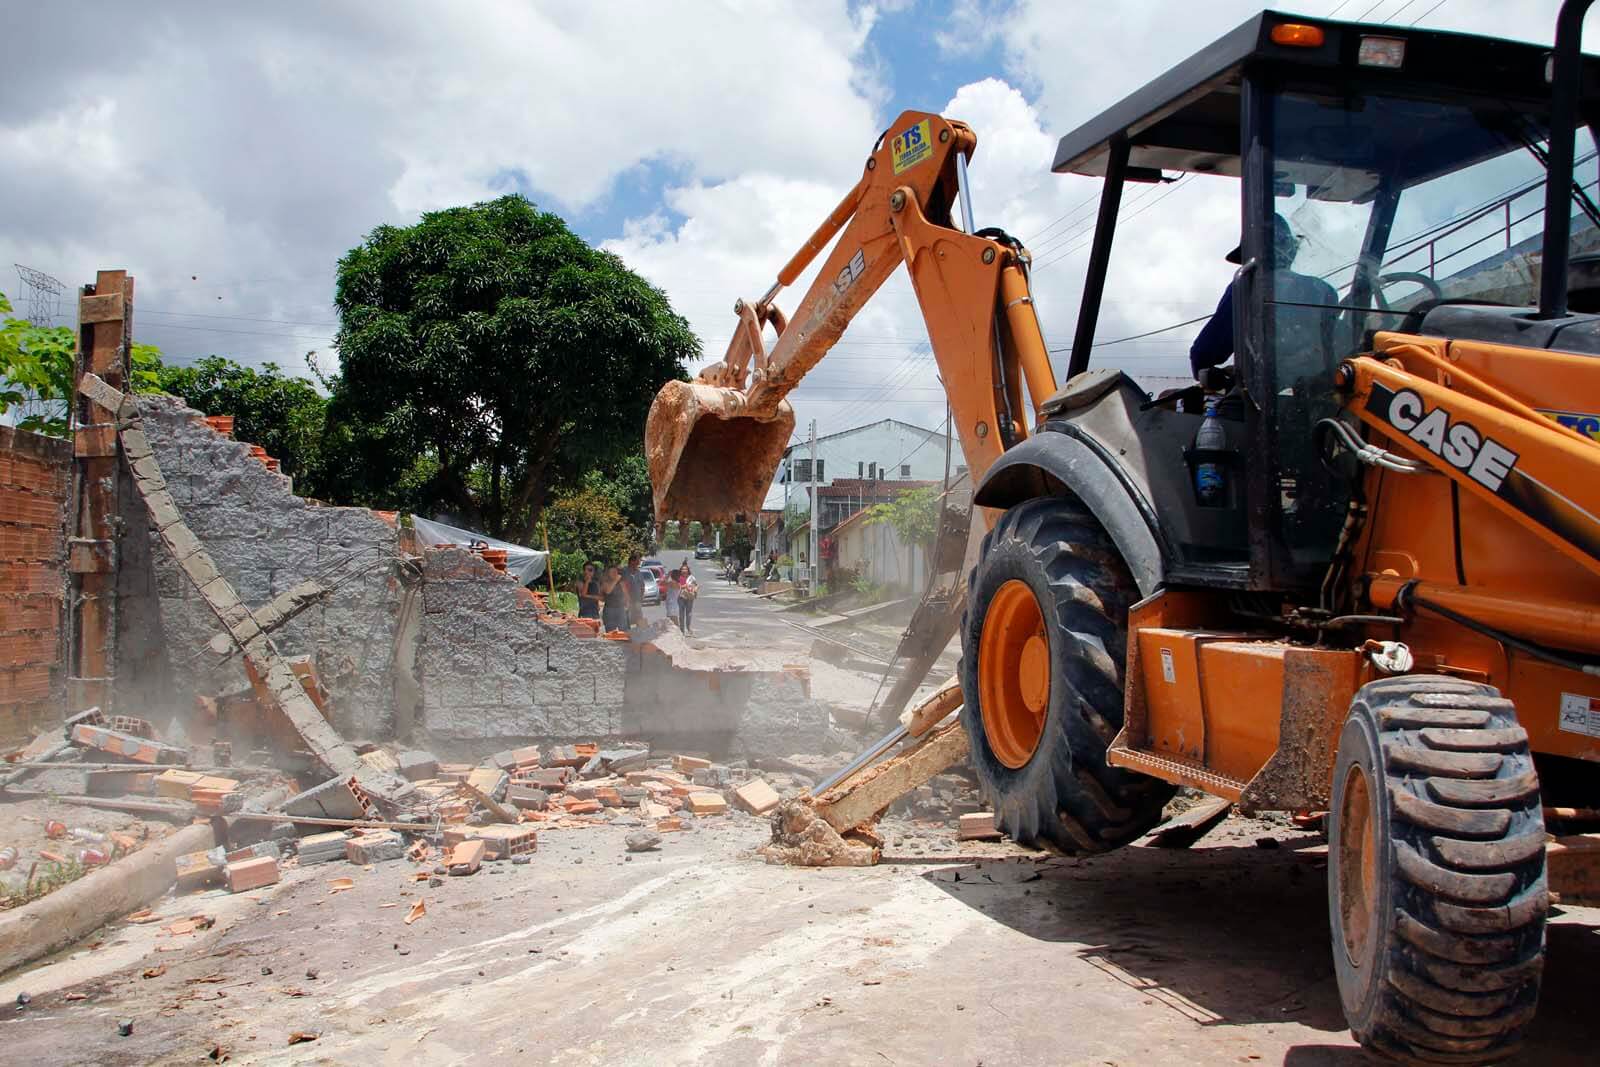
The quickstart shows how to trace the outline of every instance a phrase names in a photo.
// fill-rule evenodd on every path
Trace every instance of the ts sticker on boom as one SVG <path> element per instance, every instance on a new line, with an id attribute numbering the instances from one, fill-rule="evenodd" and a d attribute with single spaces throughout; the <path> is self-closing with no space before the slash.
<path id="1" fill-rule="evenodd" d="M 1482 433 L 1468 421 L 1452 419 L 1449 412 L 1441 406 L 1428 410 L 1422 397 L 1414 391 L 1403 389 L 1393 393 L 1383 414 L 1391 425 L 1492 492 L 1498 492 L 1505 479 L 1519 460 L 1518 454 Z"/>
<path id="2" fill-rule="evenodd" d="M 1585 413 L 1545 410 L 1540 410 L 1543 414 L 1560 424 L 1576 431 L 1592 439 L 1600 441 L 1600 416 Z"/>
<path id="3" fill-rule="evenodd" d="M 894 174 L 899 174 L 909 168 L 925 161 L 930 157 L 933 149 L 930 120 L 924 119 L 895 136 L 891 144 L 891 150 Z"/>

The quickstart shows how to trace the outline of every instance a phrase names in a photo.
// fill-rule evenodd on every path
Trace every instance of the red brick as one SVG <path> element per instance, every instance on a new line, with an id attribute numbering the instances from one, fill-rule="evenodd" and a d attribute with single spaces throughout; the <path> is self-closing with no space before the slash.
<path id="1" fill-rule="evenodd" d="M 64 510 L 62 500 L 52 495 L 0 486 L 0 516 L 4 516 L 4 524 L 10 526 L 40 526 L 54 529 L 61 528 L 64 522 Z"/>
<path id="2" fill-rule="evenodd" d="M 685 799 L 685 808 L 692 813 L 698 815 L 723 814 L 727 809 L 727 802 L 720 793 L 702 791 L 692 793 Z"/>
<path id="3" fill-rule="evenodd" d="M 5 561 L 0 563 L 0 593 L 31 594 L 50 594 L 60 597 L 64 586 L 64 572 L 58 562 L 39 562 Z"/>
<path id="4" fill-rule="evenodd" d="M 0 705 L 44 700 L 52 696 L 53 690 L 50 664 L 7 669 L 0 669 Z"/>
<path id="5" fill-rule="evenodd" d="M 55 528 L 0 525 L 0 558 L 11 560 L 48 560 L 59 559 L 63 554 L 65 547 L 61 531 Z"/>
<path id="6" fill-rule="evenodd" d="M 622 801 L 617 789 L 609 787 L 601 787 L 596 790 L 595 799 L 607 807 L 622 807 Z"/>
<path id="7" fill-rule="evenodd" d="M 734 790 L 735 803 L 749 813 L 760 816 L 770 811 L 780 803 L 781 797 L 768 783 L 761 779 L 753 779 Z"/>
<path id="8" fill-rule="evenodd" d="M 279 871 L 276 859 L 270 856 L 263 856 L 257 858 L 240 861 L 228 864 L 225 869 L 225 875 L 230 891 L 235 893 L 247 891 L 276 883 L 279 879 Z"/>
<path id="9" fill-rule="evenodd" d="M 996 825 L 994 812 L 977 812 L 961 815 L 959 819 L 958 840 L 1000 840 L 1003 835 Z"/>
<path id="10" fill-rule="evenodd" d="M 476 873 L 488 848 L 483 840 L 466 840 L 453 848 L 450 853 L 446 864 L 450 875 L 468 875 Z"/>
<path id="11" fill-rule="evenodd" d="M 566 798 L 563 802 L 567 812 L 574 815 L 595 814 L 603 810 L 603 806 L 600 802 L 593 800 L 580 800 L 573 798 Z"/>
<path id="12" fill-rule="evenodd" d="M 57 635 L 51 632 L 0 634 L 0 666 L 25 666 L 35 664 L 54 664 L 59 657 Z"/>
<path id="13" fill-rule="evenodd" d="M 0 619 L 6 633 L 31 630 L 43 630 L 54 631 L 58 629 L 62 601 L 58 596 L 47 595 L 0 596 Z"/>
<path id="14" fill-rule="evenodd" d="M 708 769 L 712 764 L 711 760 L 682 755 L 674 755 L 673 760 L 674 769 L 684 774 L 691 774 L 696 770 Z"/>

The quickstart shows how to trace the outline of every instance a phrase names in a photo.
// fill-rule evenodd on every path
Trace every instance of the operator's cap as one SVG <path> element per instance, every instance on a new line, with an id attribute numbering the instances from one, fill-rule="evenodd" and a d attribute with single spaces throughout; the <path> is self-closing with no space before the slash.
<path id="1" fill-rule="evenodd" d="M 1280 214 L 1274 213 L 1274 237 L 1275 247 L 1283 247 L 1297 240 L 1288 221 Z M 1242 243 L 1224 256 L 1227 262 L 1237 265 L 1242 264 Z"/>

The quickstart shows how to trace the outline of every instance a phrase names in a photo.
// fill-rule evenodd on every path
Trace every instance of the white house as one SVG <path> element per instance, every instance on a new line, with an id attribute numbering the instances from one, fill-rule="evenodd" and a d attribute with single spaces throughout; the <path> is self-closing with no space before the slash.
<path id="1" fill-rule="evenodd" d="M 818 437 L 816 443 L 819 484 L 827 485 L 838 479 L 901 481 L 941 481 L 945 473 L 944 434 L 888 417 L 873 423 Z M 803 498 L 810 479 L 811 445 L 803 439 L 786 450 L 778 468 L 774 489 L 768 496 L 767 507 L 781 507 L 786 483 L 790 500 L 798 493 Z M 951 476 L 966 469 L 958 440 L 952 442 Z"/>

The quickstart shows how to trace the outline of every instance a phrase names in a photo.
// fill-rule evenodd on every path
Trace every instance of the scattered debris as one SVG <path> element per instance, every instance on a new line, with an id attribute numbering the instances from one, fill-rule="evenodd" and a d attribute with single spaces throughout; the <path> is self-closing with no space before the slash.
<path id="1" fill-rule="evenodd" d="M 404 920 L 405 925 L 411 925 L 426 914 L 425 900 L 419 899 L 413 905 Z"/>
<path id="2" fill-rule="evenodd" d="M 449 874 L 455 876 L 465 876 L 474 874 L 478 871 L 486 851 L 486 845 L 482 840 L 474 839 L 461 842 L 452 849 L 447 864 Z"/>
<path id="3" fill-rule="evenodd" d="M 990 811 L 963 814 L 959 817 L 958 840 L 996 841 L 1003 838 L 1003 834 L 996 824 L 995 812 Z"/>
<path id="4" fill-rule="evenodd" d="M 768 862 L 805 866 L 870 866 L 877 862 L 882 848 L 877 843 L 861 840 L 853 830 L 849 837 L 843 836 L 820 817 L 812 807 L 797 800 L 788 800 L 781 803 L 772 815 L 772 842 L 759 850 Z"/>
<path id="5" fill-rule="evenodd" d="M 629 833 L 625 838 L 625 845 L 628 852 L 640 852 L 657 850 L 663 841 L 659 833 L 647 830 L 640 830 Z"/>
<path id="6" fill-rule="evenodd" d="M 317 1041 L 320 1037 L 320 1031 L 295 1031 L 290 1034 L 288 1041 L 288 1045 Z"/>
<path id="7" fill-rule="evenodd" d="M 279 879 L 279 868 L 277 860 L 271 856 L 260 856 L 230 863 L 226 867 L 226 879 L 229 890 L 234 893 L 244 892 L 277 883 Z"/>
<path id="8" fill-rule="evenodd" d="M 1230 801 L 1220 798 L 1210 798 L 1193 806 L 1151 832 L 1148 837 L 1149 845 L 1160 848 L 1188 848 L 1227 818 L 1233 806 Z"/>

